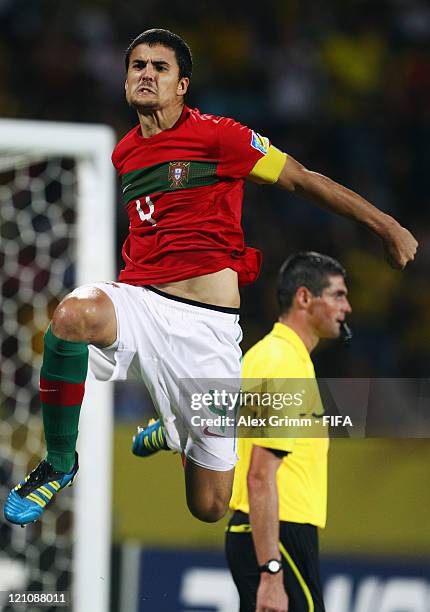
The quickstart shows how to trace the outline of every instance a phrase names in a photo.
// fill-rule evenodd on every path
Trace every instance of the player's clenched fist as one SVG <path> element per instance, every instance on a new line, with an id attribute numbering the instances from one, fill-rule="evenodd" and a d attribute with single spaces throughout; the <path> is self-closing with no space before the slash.
<path id="1" fill-rule="evenodd" d="M 413 261 L 417 250 L 418 245 L 417 241 L 410 231 L 403 227 L 393 219 L 387 226 L 382 238 L 384 246 L 385 256 L 387 260 L 393 268 L 402 269 L 406 266 L 408 262 Z"/>

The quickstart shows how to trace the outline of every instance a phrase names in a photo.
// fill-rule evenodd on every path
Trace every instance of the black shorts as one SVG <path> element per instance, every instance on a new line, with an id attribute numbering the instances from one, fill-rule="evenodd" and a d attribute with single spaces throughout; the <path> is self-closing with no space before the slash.
<path id="1" fill-rule="evenodd" d="M 314 525 L 280 521 L 280 550 L 283 562 L 283 569 L 285 589 L 289 598 L 289 612 L 325 612 L 319 569 L 319 557 L 318 534 L 317 529 Z M 226 555 L 229 567 L 240 596 L 240 612 L 255 612 L 257 590 L 259 583 L 258 565 L 252 538 L 248 515 L 237 510 L 233 515 L 227 528 L 226 537 Z"/>

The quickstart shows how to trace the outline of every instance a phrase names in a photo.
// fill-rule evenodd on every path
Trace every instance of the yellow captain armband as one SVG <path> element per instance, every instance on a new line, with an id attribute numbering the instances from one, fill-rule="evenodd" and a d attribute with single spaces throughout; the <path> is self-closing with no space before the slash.
<path id="1" fill-rule="evenodd" d="M 258 182 L 269 183 L 275 183 L 278 179 L 287 159 L 287 155 L 272 145 L 271 144 L 265 156 L 259 159 L 248 176 Z"/>

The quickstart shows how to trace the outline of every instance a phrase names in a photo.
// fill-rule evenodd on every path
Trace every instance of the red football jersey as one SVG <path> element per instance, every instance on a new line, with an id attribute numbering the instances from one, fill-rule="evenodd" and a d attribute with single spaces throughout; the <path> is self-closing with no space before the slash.
<path id="1" fill-rule="evenodd" d="M 121 179 L 124 199 L 130 220 L 129 233 L 122 250 L 125 267 L 120 273 L 119 281 L 135 285 L 156 284 L 196 277 L 229 267 L 238 272 L 240 285 L 252 282 L 257 278 L 261 263 L 261 252 L 245 246 L 241 220 L 244 179 L 251 171 L 258 160 L 266 154 L 269 145 L 267 140 L 233 119 L 204 114 L 185 106 L 177 123 L 171 128 L 148 138 L 142 138 L 140 124 L 131 130 L 117 145 L 112 156 L 113 163 Z"/>

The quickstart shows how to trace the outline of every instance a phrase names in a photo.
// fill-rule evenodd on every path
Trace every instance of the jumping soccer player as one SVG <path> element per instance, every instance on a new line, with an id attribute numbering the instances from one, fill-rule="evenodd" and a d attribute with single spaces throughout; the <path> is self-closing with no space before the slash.
<path id="1" fill-rule="evenodd" d="M 207 436 L 190 425 L 190 413 L 178 404 L 179 379 L 240 379 L 239 286 L 253 282 L 258 276 L 261 254 L 245 245 L 240 221 L 244 179 L 274 184 L 307 197 L 324 208 L 364 224 L 382 239 L 386 255 L 394 267 L 403 268 L 415 255 L 417 242 L 407 229 L 356 194 L 325 177 L 309 170 L 271 145 L 267 139 L 231 119 L 203 114 L 184 105 L 192 70 L 191 50 L 181 38 L 166 30 L 153 29 L 143 32 L 130 44 L 125 55 L 127 74 L 125 84 L 126 100 L 137 112 L 139 123 L 119 143 L 111 156 L 120 180 L 131 227 L 122 251 L 125 264 L 117 283 L 97 283 L 77 288 L 58 305 L 47 333 L 39 387 L 48 457 L 8 495 L 4 510 L 7 520 L 21 525 L 36 520 L 59 490 L 71 483 L 79 468 L 75 448 L 87 369 L 99 380 L 120 380 L 137 371 L 149 389 L 162 422 L 168 447 L 184 452 L 187 501 L 191 514 L 204 521 L 217 521 L 226 513 L 231 492 L 236 457 L 233 440 Z M 94 200 L 102 216 L 104 203 Z"/>

